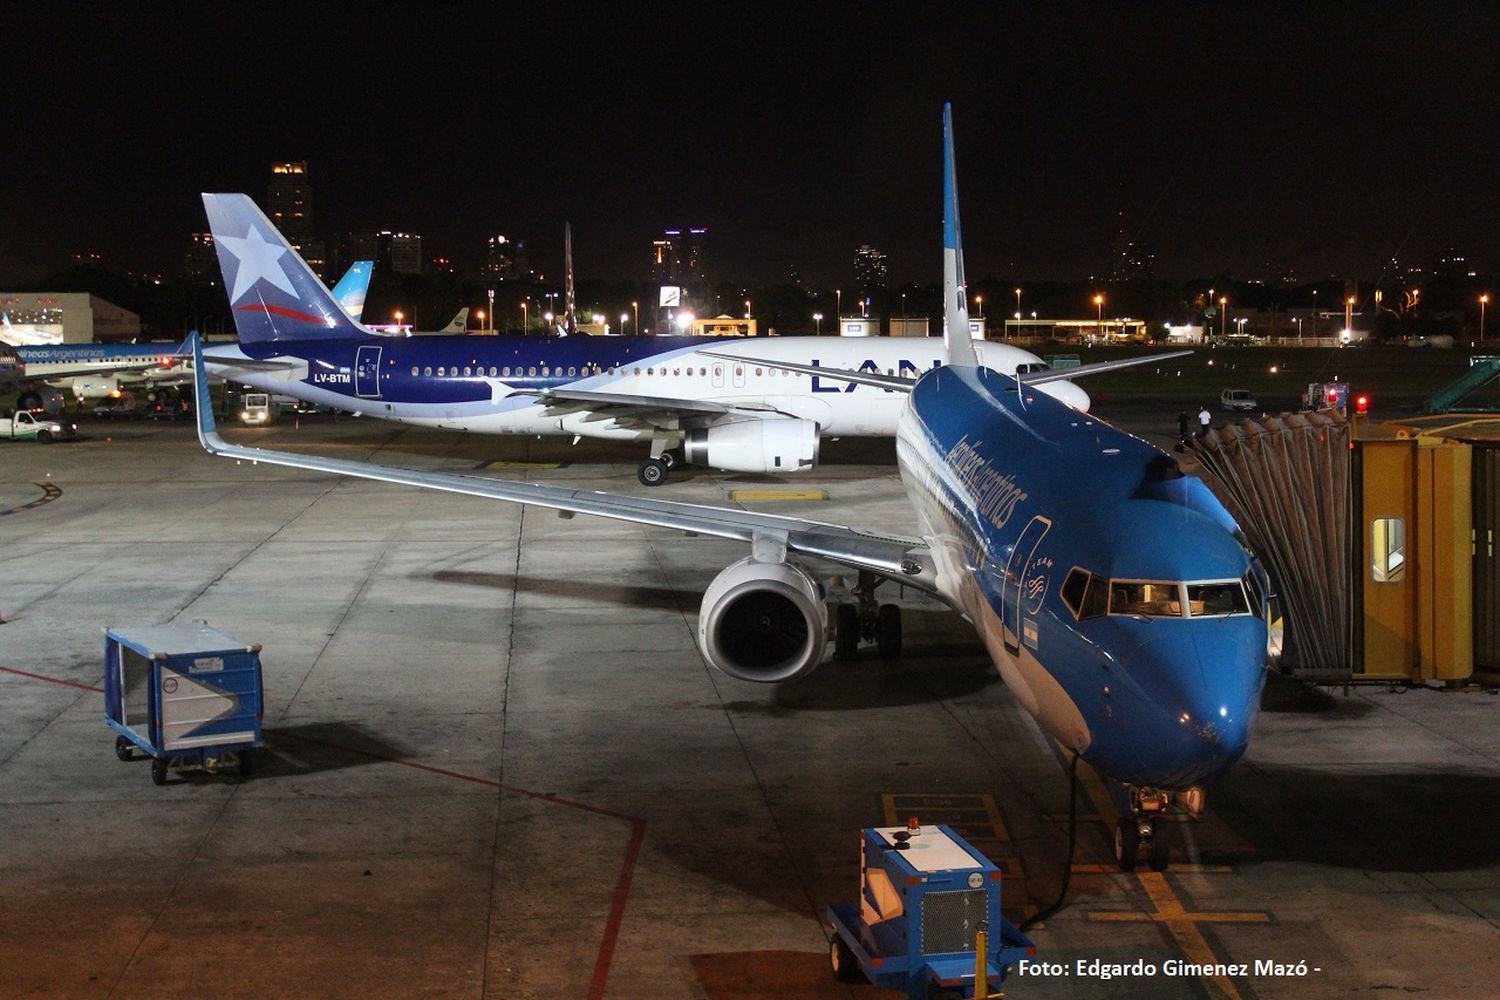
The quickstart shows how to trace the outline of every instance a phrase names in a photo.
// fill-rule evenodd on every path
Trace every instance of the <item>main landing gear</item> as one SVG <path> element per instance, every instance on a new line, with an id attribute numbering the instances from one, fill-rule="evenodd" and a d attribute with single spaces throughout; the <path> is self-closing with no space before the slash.
<path id="1" fill-rule="evenodd" d="M 1143 858 L 1153 871 L 1165 871 L 1170 865 L 1170 838 L 1166 816 L 1173 804 L 1194 817 L 1202 810 L 1205 800 L 1203 790 L 1197 787 L 1179 792 L 1153 788 L 1123 785 L 1110 780 L 1110 792 L 1120 816 L 1114 831 L 1114 852 L 1116 861 L 1121 871 L 1132 871 Z"/>
<path id="2" fill-rule="evenodd" d="M 667 480 L 669 472 L 680 463 L 680 454 L 675 450 L 666 450 L 658 457 L 649 458 L 643 461 L 638 468 L 638 479 L 644 486 L 659 486 Z"/>
<path id="3" fill-rule="evenodd" d="M 842 603 L 835 605 L 834 632 L 835 657 L 848 658 L 855 656 L 861 640 L 874 642 L 881 659 L 894 659 L 900 656 L 902 649 L 902 625 L 900 607 L 894 604 L 879 604 L 874 593 L 882 578 L 867 571 L 860 571 L 858 585 L 851 591 L 858 600 L 857 604 Z"/>

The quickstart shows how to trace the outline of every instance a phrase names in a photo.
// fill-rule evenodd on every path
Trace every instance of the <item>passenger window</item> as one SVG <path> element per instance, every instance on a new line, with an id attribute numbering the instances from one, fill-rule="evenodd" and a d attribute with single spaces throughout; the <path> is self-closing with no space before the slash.
<path id="1" fill-rule="evenodd" d="M 416 377 L 419 373 L 419 369 L 416 365 L 411 368 L 411 375 Z"/>
<path id="2" fill-rule="evenodd" d="M 1248 614 L 1249 610 L 1244 590 L 1239 581 L 1234 582 L 1206 584 L 1190 584 L 1187 588 L 1189 612 L 1192 617 Z"/>
<path id="3" fill-rule="evenodd" d="M 567 373 L 570 377 L 575 375 L 576 370 L 574 366 L 568 366 Z"/>
<path id="4" fill-rule="evenodd" d="M 472 366 L 464 366 L 463 372 L 464 376 L 468 377 L 472 375 Z"/>
<path id="5" fill-rule="evenodd" d="M 496 366 L 490 366 L 488 373 L 490 377 L 497 377 L 497 370 Z"/>
<path id="6" fill-rule="evenodd" d="M 424 376 L 430 377 L 433 373 L 431 366 L 426 366 L 423 371 Z"/>
<path id="7" fill-rule="evenodd" d="M 508 377 L 511 373 L 510 366 L 504 366 L 502 369 L 502 375 Z"/>
<path id="8" fill-rule="evenodd" d="M 634 375 L 638 376 L 642 373 L 639 367 L 636 367 L 633 371 Z"/>
<path id="9" fill-rule="evenodd" d="M 1373 581 L 1379 583 L 1391 583 L 1404 581 L 1405 557 L 1405 534 L 1403 518 L 1375 518 L 1371 526 L 1371 573 Z"/>
<path id="10" fill-rule="evenodd" d="M 648 367 L 645 373 L 649 376 L 654 374 L 654 368 Z"/>
<path id="11" fill-rule="evenodd" d="M 446 371 L 445 366 L 439 366 L 437 370 L 437 376 L 444 376 Z"/>
<path id="12" fill-rule="evenodd" d="M 537 374 L 537 370 L 535 366 L 530 366 L 528 369 L 528 376 L 534 376 Z"/>
<path id="13" fill-rule="evenodd" d="M 763 369 L 758 367 L 755 370 L 755 375 L 760 378 L 763 374 Z"/>

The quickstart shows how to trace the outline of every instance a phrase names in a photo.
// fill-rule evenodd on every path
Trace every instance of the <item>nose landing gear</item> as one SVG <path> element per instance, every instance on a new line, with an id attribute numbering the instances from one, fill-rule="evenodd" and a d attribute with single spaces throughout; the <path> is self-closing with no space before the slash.
<path id="1" fill-rule="evenodd" d="M 1153 871 L 1165 871 L 1170 865 L 1170 837 L 1165 817 L 1170 805 L 1175 802 L 1195 816 L 1203 804 L 1203 789 L 1196 788 L 1176 793 L 1160 789 L 1123 785 L 1110 781 L 1110 791 L 1121 817 L 1116 823 L 1113 848 L 1117 864 L 1121 871 L 1132 871 L 1143 857 Z"/>

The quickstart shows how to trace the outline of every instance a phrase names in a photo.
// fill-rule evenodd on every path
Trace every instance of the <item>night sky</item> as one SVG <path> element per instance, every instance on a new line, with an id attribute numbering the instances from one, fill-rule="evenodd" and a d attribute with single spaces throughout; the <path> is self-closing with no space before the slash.
<path id="1" fill-rule="evenodd" d="M 1067 279 L 1107 273 L 1117 231 L 1152 244 L 1161 276 L 1257 275 L 1273 260 L 1304 277 L 1376 277 L 1391 254 L 1422 264 L 1451 244 L 1486 274 L 1500 266 L 1500 173 L 1495 141 L 1500 13 L 1481 5 L 1243 5 L 1228 13 L 1209 5 L 942 8 L 911 4 L 905 17 L 877 5 L 625 5 L 538 13 L 526 4 L 347 5 L 336 18 L 303 4 L 85 6 L 10 2 L 0 8 L 5 44 L 4 152 L 0 172 L 0 288 L 59 271 L 75 250 L 98 250 L 112 269 L 178 270 L 188 233 L 205 228 L 199 191 L 244 191 L 263 201 L 272 160 L 310 160 L 318 228 L 330 236 L 354 228 L 409 229 L 423 234 L 425 252 L 477 265 L 487 234 L 527 236 L 543 270 L 559 264 L 564 220 L 572 220 L 578 273 L 607 281 L 646 277 L 649 240 L 665 226 L 709 226 L 709 278 L 761 285 L 783 280 L 794 265 L 815 285 L 850 281 L 854 247 L 868 240 L 888 251 L 893 282 L 939 279 L 941 102 L 953 101 L 969 275 Z"/>

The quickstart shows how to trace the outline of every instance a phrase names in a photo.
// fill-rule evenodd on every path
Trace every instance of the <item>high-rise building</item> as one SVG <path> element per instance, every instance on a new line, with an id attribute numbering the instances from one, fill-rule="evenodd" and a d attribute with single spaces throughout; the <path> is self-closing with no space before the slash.
<path id="1" fill-rule="evenodd" d="M 661 285 L 685 286 L 702 284 L 705 280 L 704 258 L 708 229 L 700 228 L 668 229 L 652 242 L 652 275 L 654 283 Z"/>
<path id="2" fill-rule="evenodd" d="M 219 274 L 217 258 L 212 233 L 193 233 L 184 256 L 183 274 L 188 281 L 196 283 L 207 281 L 212 282 Z"/>
<path id="3" fill-rule="evenodd" d="M 1120 237 L 1116 241 L 1114 251 L 1111 278 L 1115 281 L 1128 281 L 1154 278 L 1155 258 L 1154 248 L 1148 244 Z"/>
<path id="4" fill-rule="evenodd" d="M 379 269 L 404 274 L 421 274 L 424 270 L 420 235 L 387 231 L 364 230 L 348 234 L 346 256 L 349 261 L 360 260 L 375 260 Z"/>
<path id="5" fill-rule="evenodd" d="M 525 239 L 511 239 L 500 233 L 488 239 L 486 258 L 481 267 L 482 278 L 497 280 L 518 280 L 531 278 Z"/>
<path id="6" fill-rule="evenodd" d="M 424 264 L 420 235 L 399 232 L 381 234 L 389 237 L 391 269 L 397 273 L 418 275 L 424 272 Z"/>
<path id="7" fill-rule="evenodd" d="M 266 202 L 267 214 L 276 227 L 316 274 L 326 280 L 328 265 L 326 244 L 317 238 L 314 231 L 312 191 L 306 161 L 273 162 Z"/>
<path id="8" fill-rule="evenodd" d="M 871 244 L 862 244 L 855 252 L 855 270 L 856 284 L 864 295 L 873 296 L 884 290 L 887 278 L 886 254 Z"/>

